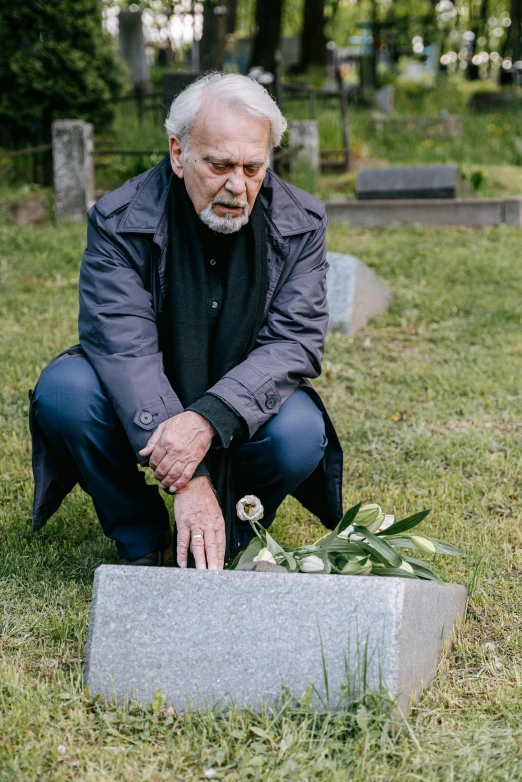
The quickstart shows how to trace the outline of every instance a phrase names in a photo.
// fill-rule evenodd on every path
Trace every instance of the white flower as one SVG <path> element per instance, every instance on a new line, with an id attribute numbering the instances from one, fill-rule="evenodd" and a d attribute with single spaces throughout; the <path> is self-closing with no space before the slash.
<path id="1" fill-rule="evenodd" d="M 386 514 L 382 523 L 378 530 L 380 532 L 381 532 L 387 529 L 392 525 L 394 524 L 395 520 L 395 516 L 390 514 Z"/>
<path id="2" fill-rule="evenodd" d="M 345 575 L 368 575 L 372 570 L 372 564 L 369 557 L 360 556 L 356 556 L 355 559 L 350 561 L 342 568 L 341 573 Z"/>
<path id="3" fill-rule="evenodd" d="M 247 495 L 240 499 L 236 506 L 237 515 L 241 521 L 258 521 L 264 517 L 264 509 L 262 504 L 258 497 L 254 495 Z"/>
<path id="4" fill-rule="evenodd" d="M 414 571 L 411 565 L 407 561 L 403 560 L 399 568 L 400 569 L 413 575 L 414 575 Z"/>
<path id="5" fill-rule="evenodd" d="M 271 553 L 267 547 L 263 547 L 260 551 L 256 557 L 251 561 L 255 562 L 260 561 L 264 561 L 276 564 L 276 561 Z"/>
<path id="6" fill-rule="evenodd" d="M 319 557 L 315 555 L 309 555 L 301 560 L 300 565 L 300 571 L 307 573 L 318 573 L 324 571 L 324 564 L 323 560 Z"/>

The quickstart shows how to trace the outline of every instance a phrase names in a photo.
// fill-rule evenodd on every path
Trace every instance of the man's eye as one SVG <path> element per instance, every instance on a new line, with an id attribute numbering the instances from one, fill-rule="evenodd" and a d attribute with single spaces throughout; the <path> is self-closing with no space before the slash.
<path id="1" fill-rule="evenodd" d="M 260 166 L 249 166 L 247 167 L 246 168 L 247 174 L 252 175 L 254 175 L 259 172 Z"/>
<path id="2" fill-rule="evenodd" d="M 225 165 L 212 164 L 214 169 L 219 172 L 224 172 L 226 171 L 228 167 Z"/>

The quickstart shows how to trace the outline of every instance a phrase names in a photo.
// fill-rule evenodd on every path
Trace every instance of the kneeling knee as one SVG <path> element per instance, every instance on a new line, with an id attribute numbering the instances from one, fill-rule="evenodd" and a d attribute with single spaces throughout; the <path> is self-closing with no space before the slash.
<path id="1" fill-rule="evenodd" d="M 71 429 L 75 430 L 80 426 L 88 422 L 96 412 L 95 408 L 99 402 L 101 387 L 96 374 L 86 358 L 80 357 L 75 357 L 70 359 L 66 359 L 46 369 L 39 380 L 34 397 L 35 413 L 36 419 L 39 425 L 48 430 L 57 430 L 66 431 Z"/>
<path id="2" fill-rule="evenodd" d="M 327 443 L 324 428 L 324 422 L 320 421 L 310 421 L 308 426 L 303 429 L 284 426 L 275 428 L 269 435 L 268 439 L 270 451 L 270 456 L 277 469 L 302 480 L 311 474 L 321 460 Z"/>

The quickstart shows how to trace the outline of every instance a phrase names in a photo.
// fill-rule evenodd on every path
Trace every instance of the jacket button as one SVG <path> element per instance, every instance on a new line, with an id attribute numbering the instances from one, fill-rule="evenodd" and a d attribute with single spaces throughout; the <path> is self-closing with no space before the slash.
<path id="1" fill-rule="evenodd" d="M 151 423 L 153 418 L 152 414 L 149 412 L 143 412 L 140 417 L 140 422 L 143 424 L 147 425 Z"/>
<path id="2" fill-rule="evenodd" d="M 274 408 L 276 405 L 277 400 L 275 396 L 267 396 L 266 399 L 266 408 L 270 410 Z"/>

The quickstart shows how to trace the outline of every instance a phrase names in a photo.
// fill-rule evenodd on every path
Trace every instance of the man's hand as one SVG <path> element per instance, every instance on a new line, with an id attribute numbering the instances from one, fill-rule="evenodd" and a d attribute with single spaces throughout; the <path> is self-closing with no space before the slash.
<path id="1" fill-rule="evenodd" d="M 224 565 L 225 548 L 226 540 L 224 519 L 218 502 L 209 479 L 205 475 L 192 479 L 182 490 L 176 492 L 174 506 L 174 510 L 177 533 L 177 559 L 179 567 L 183 568 L 187 566 L 188 549 L 190 547 L 194 556 L 197 569 L 207 569 L 214 570 L 223 569 Z"/>
<path id="2" fill-rule="evenodd" d="M 214 428 L 204 417 L 193 411 L 186 411 L 163 422 L 159 425 L 150 438 L 146 446 L 139 452 L 141 456 L 150 456 L 149 466 L 155 470 L 154 477 L 159 481 L 162 488 L 169 488 L 171 492 L 178 491 L 187 485 L 197 467 L 206 455 L 215 434 Z"/>

